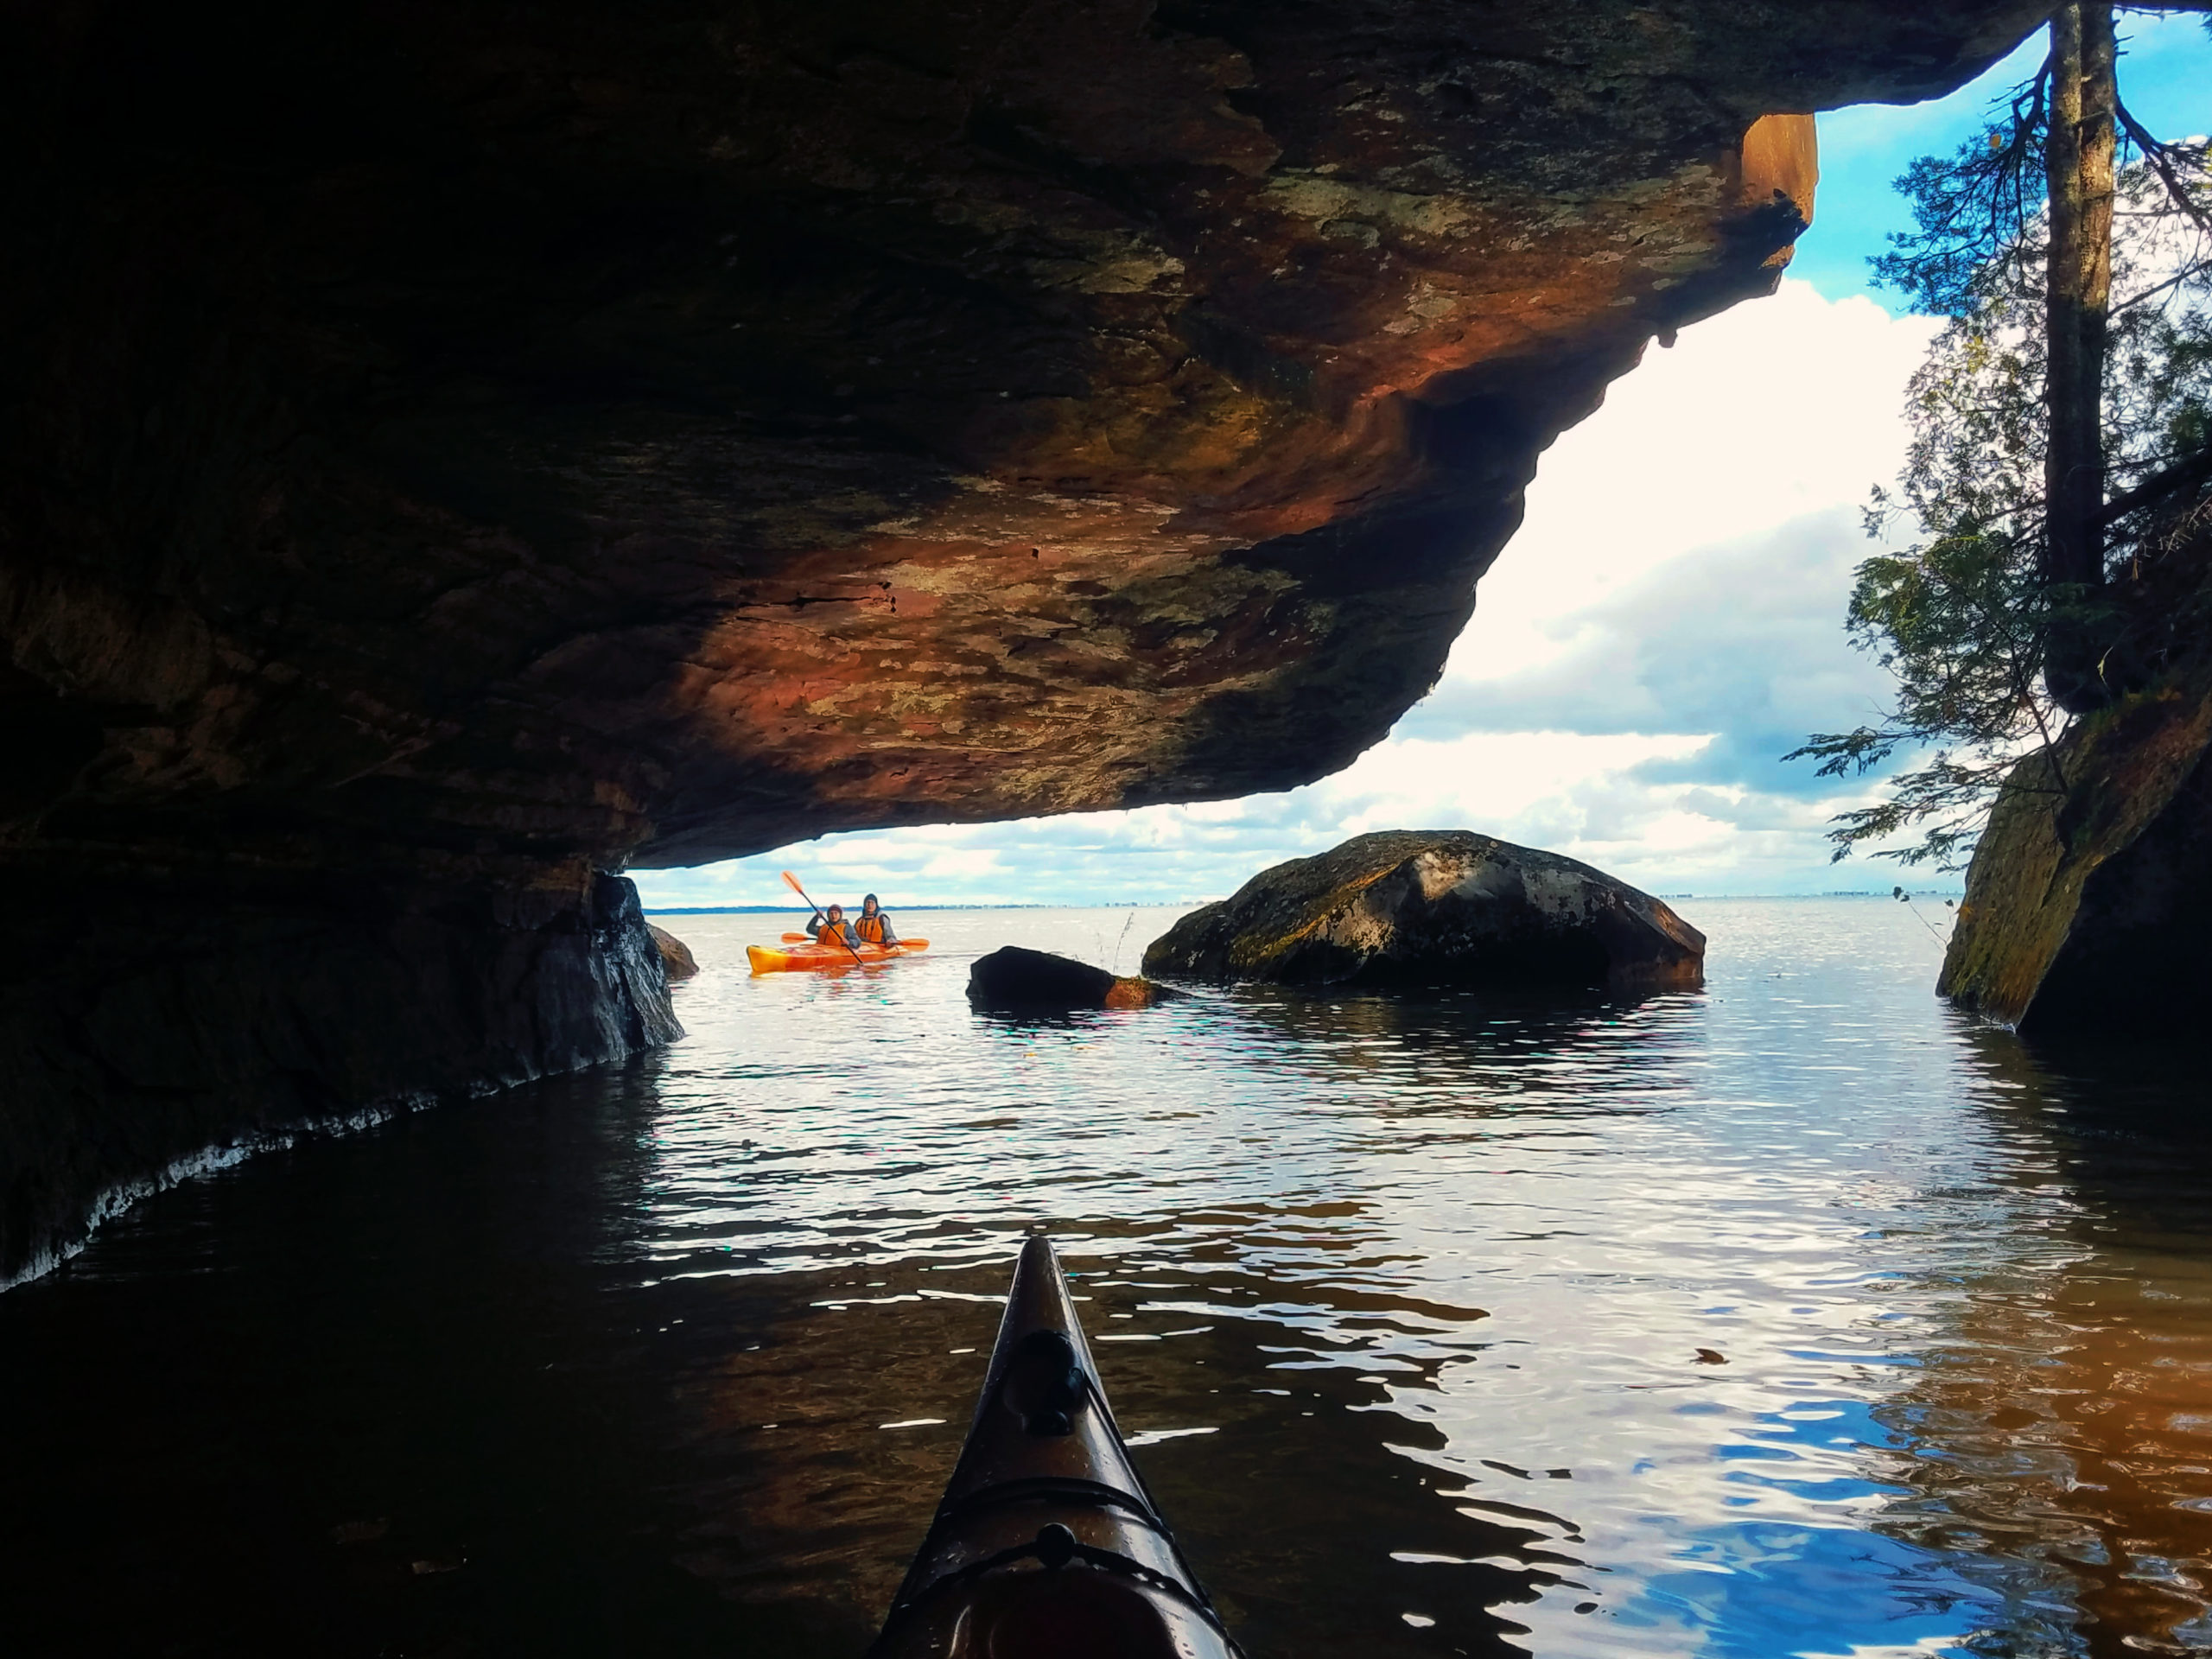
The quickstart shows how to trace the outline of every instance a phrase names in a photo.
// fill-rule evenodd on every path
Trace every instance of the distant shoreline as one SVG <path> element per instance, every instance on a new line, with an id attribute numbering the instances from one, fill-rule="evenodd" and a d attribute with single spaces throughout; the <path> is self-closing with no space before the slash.
<path id="1" fill-rule="evenodd" d="M 921 912 L 984 910 L 1071 909 L 1116 909 L 1173 908 L 1213 901 L 1196 900 L 1173 900 L 1009 904 L 990 903 L 904 903 L 884 909 L 901 914 Z M 641 906 L 647 915 L 716 914 L 766 914 L 805 913 L 805 906 L 779 905 L 662 906 L 645 905 Z"/>
<path id="2" fill-rule="evenodd" d="M 1122 901 L 1097 900 L 1019 904 L 988 903 L 905 903 L 885 907 L 895 913 L 961 911 L 1014 911 L 1036 909 L 1125 910 L 1183 908 L 1219 900 L 1196 899 L 1174 900 Z M 1893 900 L 1893 893 L 1870 889 L 1790 893 L 1732 894 L 1658 893 L 1651 895 L 1670 903 L 1687 901 L 1719 902 L 1846 899 Z M 795 905 L 657 906 L 648 904 L 641 906 L 646 915 L 779 914 L 803 913 L 805 907 Z M 1956 899 L 1963 897 L 1962 889 L 1913 891 L 1912 899 Z"/>

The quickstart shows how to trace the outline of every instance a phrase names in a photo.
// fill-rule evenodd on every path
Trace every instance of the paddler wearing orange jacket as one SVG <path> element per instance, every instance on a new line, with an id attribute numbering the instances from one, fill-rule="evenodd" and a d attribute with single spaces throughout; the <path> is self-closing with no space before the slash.
<path id="1" fill-rule="evenodd" d="M 810 918 L 805 925 L 805 931 L 822 944 L 833 945 L 841 944 L 849 947 L 859 942 L 851 923 L 846 920 L 842 906 L 834 903 L 829 906 L 825 915 Z"/>
<path id="2" fill-rule="evenodd" d="M 860 916 L 852 925 L 860 942 L 887 947 L 895 945 L 899 942 L 887 914 L 881 910 L 876 895 L 870 893 L 864 896 Z"/>

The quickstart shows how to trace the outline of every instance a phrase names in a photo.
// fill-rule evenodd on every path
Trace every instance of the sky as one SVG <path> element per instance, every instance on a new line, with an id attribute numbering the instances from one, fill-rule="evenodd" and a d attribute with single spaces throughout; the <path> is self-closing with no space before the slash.
<path id="1" fill-rule="evenodd" d="M 1264 868 L 1378 828 L 1467 829 L 1577 857 L 1657 894 L 1700 896 L 1885 890 L 1901 879 L 1917 892 L 1955 892 L 1958 879 L 1862 857 L 1832 865 L 1822 832 L 1833 814 L 1877 792 L 1778 759 L 1811 732 L 1847 729 L 1878 713 L 1886 677 L 1847 642 L 1841 624 L 1854 566 L 1872 550 L 1859 524 L 1870 486 L 1892 480 L 1904 448 L 1904 388 L 1936 328 L 1871 284 L 1866 261 L 1910 221 L 1891 183 L 1916 155 L 1952 151 L 2041 60 L 2041 35 L 1950 98 L 1908 107 L 1863 105 L 1820 117 L 1821 174 L 1814 218 L 1778 293 L 1690 328 L 1611 388 L 1605 406 L 1542 457 L 1523 526 L 1481 584 L 1476 612 L 1435 690 L 1348 769 L 1304 788 L 1229 802 L 831 836 L 758 856 L 685 870 L 634 872 L 647 908 L 788 903 L 778 871 L 795 868 L 820 899 L 880 892 L 887 905 L 1185 903 L 1224 896 Z M 2123 16 L 2122 98 L 2152 130 L 2178 137 L 2212 128 L 2212 45 L 2199 19 Z"/>

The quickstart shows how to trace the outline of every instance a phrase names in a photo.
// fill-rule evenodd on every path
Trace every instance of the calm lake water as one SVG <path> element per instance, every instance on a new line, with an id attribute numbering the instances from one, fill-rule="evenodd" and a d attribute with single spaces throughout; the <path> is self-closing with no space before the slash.
<path id="1" fill-rule="evenodd" d="M 60 1274 L 1 1298 L 1 1595 L 8 1653 L 851 1656 L 866 1644 L 950 1471 L 1020 1234 L 1043 1222 L 1059 1241 L 1118 1411 L 1163 1505 L 1255 1659 L 1294 1656 L 2037 1656 L 2212 1652 L 2212 1095 L 2196 1055 L 2043 1055 L 1947 1011 L 1929 993 L 1941 949 L 1918 916 L 1886 900 L 1683 902 L 1712 941 L 1707 994 L 1570 1006 L 1249 992 L 1051 1025 L 974 1017 L 962 999 L 968 957 L 1011 941 L 1133 963 L 1171 912 L 906 912 L 932 955 L 846 977 L 747 977 L 741 946 L 783 924 L 753 916 L 667 918 L 705 967 L 677 996 L 690 1039 L 621 1072 L 569 1078 L 264 1156 L 143 1204 Z"/>

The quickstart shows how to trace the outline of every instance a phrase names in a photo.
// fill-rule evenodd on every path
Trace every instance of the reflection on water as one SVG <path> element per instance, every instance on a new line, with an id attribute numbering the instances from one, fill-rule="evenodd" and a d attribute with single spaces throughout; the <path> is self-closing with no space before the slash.
<path id="1" fill-rule="evenodd" d="M 912 918 L 939 944 L 931 957 L 839 977 L 747 978 L 741 950 L 760 918 L 683 918 L 706 972 L 679 992 L 689 1041 L 619 1076 L 566 1080 L 251 1164 L 149 1204 L 57 1279 L 0 1300 L 10 1421 L 41 1425 L 0 1477 L 7 1514 L 48 1517 L 0 1566 L 0 1603 L 66 1614 L 80 1637 L 49 1650 L 854 1654 L 880 1617 L 951 1465 L 1020 1232 L 1052 1225 L 1125 1427 L 1192 1557 L 1255 1655 L 2113 1654 L 2212 1649 L 2212 1120 L 2200 1079 L 2122 1054 L 2040 1060 L 1933 1001 L 1934 942 L 1900 906 L 1842 900 L 1691 905 L 1713 941 L 1707 994 L 1569 1007 L 1253 992 L 1050 1024 L 974 1018 L 960 997 L 968 957 L 1007 941 L 1110 953 L 1120 912 L 947 912 Z"/>
<path id="2" fill-rule="evenodd" d="M 1884 1516 L 1884 1530 L 1929 1548 L 1967 1552 L 2007 1613 L 1967 1647 L 1976 1653 L 2212 1653 L 2212 1214 L 2202 1177 L 2212 1159 L 2202 1075 L 2175 1056 L 2071 1055 L 2039 1065 L 1999 1033 L 1969 1033 L 1980 1082 L 1990 1092 L 1989 1131 L 2018 1148 L 2018 1215 L 2045 1234 L 2040 1249 L 2012 1248 L 1961 1280 L 1951 1326 L 1916 1357 L 1923 1373 L 1879 1412 L 1905 1452 L 1891 1475 L 1907 1494 Z"/>

